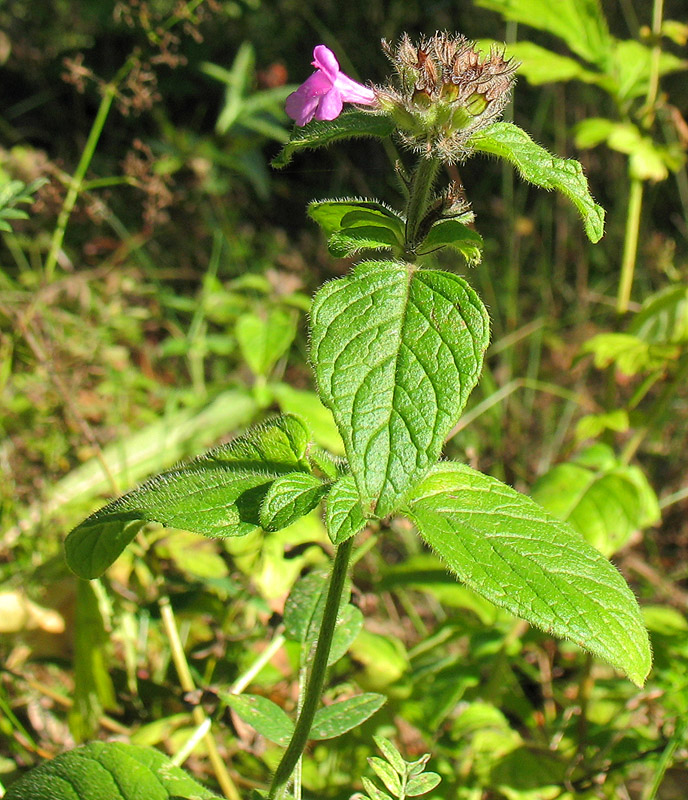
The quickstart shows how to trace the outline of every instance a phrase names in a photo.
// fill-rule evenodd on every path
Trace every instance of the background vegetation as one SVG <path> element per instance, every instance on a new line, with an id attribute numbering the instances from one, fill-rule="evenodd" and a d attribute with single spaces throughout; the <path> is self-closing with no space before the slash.
<path id="1" fill-rule="evenodd" d="M 688 146 L 685 2 L 647 2 L 606 0 L 600 5 L 614 41 L 630 42 L 605 56 L 584 49 L 593 35 L 568 20 L 547 19 L 540 0 L 419 3 L 414 0 L 352 2 L 275 0 L 132 0 L 116 2 L 6 0 L 0 6 L 0 426 L 0 635 L 0 784 L 7 786 L 29 767 L 86 739 L 119 737 L 177 754 L 206 715 L 217 722 L 185 762 L 202 782 L 229 791 L 215 753 L 242 794 L 264 783 L 280 754 L 220 699 L 216 690 L 250 688 L 290 709 L 296 700 L 296 644 L 281 639 L 284 600 L 303 569 L 327 563 L 328 540 L 317 515 L 276 534 L 220 543 L 163 530 L 123 556 L 100 583 L 78 584 L 60 554 L 64 536 L 84 515 L 153 472 L 236 434 L 279 408 L 306 414 L 321 443 L 338 450 L 337 434 L 310 386 L 304 322 L 312 289 L 349 266 L 331 255 L 304 210 L 309 200 L 351 194 L 397 199 L 389 164 L 405 154 L 361 140 L 296 160 L 280 173 L 268 167 L 291 127 L 282 109 L 285 96 L 308 75 L 312 46 L 323 41 L 336 52 L 346 73 L 381 83 L 389 71 L 378 40 L 457 29 L 470 38 L 507 41 L 524 66 L 510 114 L 552 152 L 583 161 L 593 193 L 608 212 L 606 237 L 592 247 L 567 203 L 518 183 L 510 169 L 478 158 L 456 169 L 487 245 L 482 265 L 469 269 L 443 258 L 443 265 L 463 271 L 489 304 L 494 331 L 483 378 L 446 452 L 511 483 L 570 520 L 618 565 L 641 599 L 655 650 L 655 670 L 642 691 L 568 645 L 550 640 L 456 585 L 398 522 L 393 531 L 369 531 L 354 572 L 355 596 L 366 626 L 332 677 L 338 696 L 355 687 L 387 694 L 385 709 L 350 735 L 315 745 L 303 767 L 307 797 L 344 798 L 360 787 L 375 732 L 393 738 L 409 760 L 429 751 L 443 781 L 430 797 L 521 800 L 564 797 L 683 798 L 688 777 L 685 721 L 688 703 L 686 466 L 688 341 Z M 533 44 L 569 59 L 552 62 Z M 653 66 L 654 46 L 666 54 Z"/>

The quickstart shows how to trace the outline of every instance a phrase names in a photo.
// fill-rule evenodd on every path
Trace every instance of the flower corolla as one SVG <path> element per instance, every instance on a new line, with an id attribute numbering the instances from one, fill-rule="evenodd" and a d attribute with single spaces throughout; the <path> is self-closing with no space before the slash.
<path id="1" fill-rule="evenodd" d="M 322 44 L 314 47 L 312 64 L 317 70 L 294 92 L 288 96 L 285 108 L 288 115 L 300 126 L 304 126 L 313 119 L 320 120 L 332 120 L 340 115 L 344 102 L 372 105 L 376 102 L 376 95 L 372 90 L 358 83 L 340 71 L 339 63 L 331 50 Z"/>

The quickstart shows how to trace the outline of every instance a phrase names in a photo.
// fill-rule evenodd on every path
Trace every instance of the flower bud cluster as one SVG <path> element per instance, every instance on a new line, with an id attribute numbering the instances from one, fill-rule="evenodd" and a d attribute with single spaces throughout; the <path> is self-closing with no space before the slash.
<path id="1" fill-rule="evenodd" d="M 494 121 L 501 113 L 508 101 L 517 65 L 495 47 L 483 58 L 473 44 L 460 34 L 437 33 L 415 45 L 405 33 L 395 48 L 383 40 L 383 48 L 393 65 L 396 73 L 390 86 L 376 87 L 378 109 L 393 116 L 402 142 L 429 158 L 438 158 L 445 162 L 454 163 L 465 158 L 471 150 L 467 142 L 472 134 Z"/>

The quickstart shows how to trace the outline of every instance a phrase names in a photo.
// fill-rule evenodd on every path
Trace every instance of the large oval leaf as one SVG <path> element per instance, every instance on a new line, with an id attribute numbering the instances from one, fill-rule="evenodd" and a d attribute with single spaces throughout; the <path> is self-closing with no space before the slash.
<path id="1" fill-rule="evenodd" d="M 397 262 L 364 262 L 350 276 L 328 283 L 314 298 L 311 325 L 311 351 L 322 401 L 332 410 L 344 444 L 364 510 L 382 517 L 398 508 L 402 497 L 439 458 L 444 439 L 458 419 L 469 394 L 478 379 L 489 334 L 489 318 L 479 298 L 461 277 L 447 272 L 420 269 Z"/>
<path id="2" fill-rule="evenodd" d="M 92 579 L 103 573 L 145 525 L 152 522 L 209 536 L 218 537 L 245 535 L 259 526 L 260 505 L 272 481 L 279 476 L 293 472 L 307 472 L 309 468 L 305 453 L 310 435 L 297 417 L 284 416 L 275 418 L 227 444 L 209 451 L 188 463 L 157 476 L 90 516 L 70 533 L 65 542 L 65 554 L 70 568 L 83 579 Z"/>
<path id="3" fill-rule="evenodd" d="M 131 800 L 168 800 L 175 799 L 211 800 L 218 798 L 173 764 L 165 755 L 155 749 L 114 742 L 94 742 L 62 754 L 36 768 L 8 789 L 4 800 Z"/>
<path id="4" fill-rule="evenodd" d="M 434 468 L 413 493 L 408 502 L 408 513 L 425 539 L 462 581 L 492 602 L 552 634 L 567 638 L 598 655 L 626 673 L 637 685 L 642 685 L 652 664 L 649 642 L 635 598 L 616 568 L 566 524 L 552 517 L 532 500 L 509 487 L 464 465 L 444 463 Z"/>

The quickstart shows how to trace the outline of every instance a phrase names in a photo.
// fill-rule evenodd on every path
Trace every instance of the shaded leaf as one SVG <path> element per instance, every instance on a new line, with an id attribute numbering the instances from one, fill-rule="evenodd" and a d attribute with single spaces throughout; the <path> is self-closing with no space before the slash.
<path id="1" fill-rule="evenodd" d="M 363 262 L 350 276 L 327 283 L 314 298 L 311 321 L 311 356 L 315 367 L 320 397 L 332 411 L 344 441 L 351 470 L 356 482 L 364 511 L 384 517 L 399 507 L 402 496 L 438 458 L 445 438 L 455 424 L 480 373 L 483 354 L 488 341 L 489 318 L 478 297 L 462 278 L 446 272 L 419 269 L 396 262 Z"/>
<path id="2" fill-rule="evenodd" d="M 362 724 L 380 709 L 387 699 L 384 695 L 373 693 L 365 693 L 321 708 L 316 712 L 310 734 L 310 738 L 314 740 L 324 740 L 334 738 Z"/>
<path id="3" fill-rule="evenodd" d="M 346 654 L 358 636 L 362 629 L 363 625 L 363 615 L 357 607 L 351 604 L 347 604 L 340 611 L 334 633 L 329 656 L 328 657 L 328 666 L 332 665 Z"/>
<path id="4" fill-rule="evenodd" d="M 294 731 L 294 723 L 280 707 L 267 698 L 259 695 L 241 694 L 234 694 L 224 691 L 219 691 L 218 696 L 231 708 L 235 711 L 242 720 L 250 725 L 260 734 L 269 740 L 284 747 L 288 745 Z"/>
<path id="5" fill-rule="evenodd" d="M 280 153 L 272 162 L 273 167 L 279 169 L 288 165 L 296 152 L 327 146 L 336 141 L 357 137 L 372 137 L 383 138 L 390 135 L 394 129 L 394 121 L 389 117 L 356 110 L 350 110 L 343 113 L 333 121 L 313 121 L 303 127 L 294 127 L 289 141 L 285 145 Z"/>
<path id="6" fill-rule="evenodd" d="M 339 545 L 359 532 L 367 525 L 367 520 L 362 510 L 359 496 L 353 476 L 349 474 L 339 479 L 332 487 L 327 497 L 326 510 L 326 525 L 329 536 L 334 545 Z"/>
<path id="7" fill-rule="evenodd" d="M 678 284 L 669 287 L 648 298 L 644 303 L 642 308 L 633 318 L 628 332 L 650 344 L 661 344 L 688 343 L 688 285 Z"/>
<path id="8" fill-rule="evenodd" d="M 570 639 L 621 669 L 638 685 L 642 684 L 652 664 L 648 639 L 635 598 L 616 568 L 566 524 L 558 521 L 530 499 L 492 478 L 460 464 L 443 463 L 434 468 L 409 497 L 408 512 L 426 540 L 462 581 L 491 601 L 550 633 Z"/>
<path id="9" fill-rule="evenodd" d="M 106 800 L 166 800 L 177 799 L 212 800 L 217 797 L 194 780 L 157 750 L 114 742 L 93 742 L 87 745 L 71 750 L 45 762 L 8 788 L 4 800 Z"/>
<path id="10" fill-rule="evenodd" d="M 492 154 L 507 160 L 515 166 L 524 180 L 546 189 L 556 189 L 566 196 L 577 208 L 583 219 L 586 234 L 593 243 L 600 240 L 604 231 L 604 211 L 593 199 L 589 191 L 588 184 L 579 161 L 572 159 L 564 159 L 554 156 L 531 139 L 525 131 L 512 123 L 498 122 L 475 134 L 469 140 L 469 144 L 477 151 Z"/>
<path id="11" fill-rule="evenodd" d="M 286 527 L 307 514 L 317 506 L 321 498 L 328 488 L 318 477 L 308 473 L 293 473 L 276 479 L 271 485 L 266 494 L 260 509 L 260 524 L 267 531 L 276 531 Z"/>
<path id="12" fill-rule="evenodd" d="M 245 535 L 259 525 L 259 507 L 270 484 L 279 475 L 296 471 L 309 472 L 305 454 L 310 435 L 297 417 L 284 416 L 275 418 L 227 444 L 214 449 L 185 464 L 155 477 L 92 515 L 73 530 L 65 540 L 65 553 L 70 568 L 84 579 L 99 577 L 145 525 L 152 522 L 209 536 L 220 537 Z"/>
<path id="13" fill-rule="evenodd" d="M 466 225 L 457 220 L 450 219 L 441 221 L 433 225 L 421 246 L 425 252 L 438 248 L 448 246 L 460 252 L 469 264 L 474 265 L 481 261 L 484 243 L 481 235 Z"/>
<path id="14" fill-rule="evenodd" d="M 345 199 L 339 200 L 316 201 L 310 204 L 308 210 L 309 215 L 321 226 L 328 237 L 330 253 L 336 257 L 351 255 L 363 249 L 390 249 L 401 252 L 404 241 L 404 220 L 397 213 L 378 202 L 366 200 Z"/>
<path id="15" fill-rule="evenodd" d="M 433 772 L 428 772 L 413 777 L 408 781 L 405 792 L 408 797 L 415 797 L 426 793 L 437 787 L 441 781 L 441 776 Z"/>

